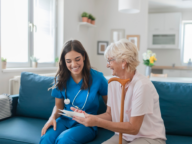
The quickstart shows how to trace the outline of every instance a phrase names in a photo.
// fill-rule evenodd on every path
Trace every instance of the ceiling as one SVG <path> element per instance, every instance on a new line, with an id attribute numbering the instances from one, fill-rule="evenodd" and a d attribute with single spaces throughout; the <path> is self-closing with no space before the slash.
<path id="1" fill-rule="evenodd" d="M 166 10 L 175 9 L 191 9 L 192 11 L 192 0 L 149 0 L 149 10 L 153 10 L 162 9 Z"/>

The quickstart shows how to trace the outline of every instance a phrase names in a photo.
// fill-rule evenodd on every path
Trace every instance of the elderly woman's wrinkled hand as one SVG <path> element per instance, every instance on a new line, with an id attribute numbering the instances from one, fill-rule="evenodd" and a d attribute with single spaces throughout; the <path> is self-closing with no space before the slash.
<path id="1" fill-rule="evenodd" d="M 76 116 L 73 116 L 73 120 L 77 121 L 77 122 L 82 124 L 86 126 L 87 127 L 97 126 L 96 125 L 98 119 L 99 118 L 93 115 L 88 114 L 81 110 L 79 110 L 73 107 L 71 107 L 71 111 L 72 110 L 76 112 L 83 113 L 85 114 L 85 118 L 80 117 Z"/>

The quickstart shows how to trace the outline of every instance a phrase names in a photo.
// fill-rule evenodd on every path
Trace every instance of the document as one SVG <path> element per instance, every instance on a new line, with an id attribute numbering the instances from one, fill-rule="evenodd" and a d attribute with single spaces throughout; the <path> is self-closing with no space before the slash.
<path id="1" fill-rule="evenodd" d="M 72 111 L 63 110 L 59 109 L 62 113 L 58 113 L 60 114 L 68 117 L 73 118 L 73 116 L 76 116 L 85 118 L 85 117 L 84 113 L 80 113 Z"/>

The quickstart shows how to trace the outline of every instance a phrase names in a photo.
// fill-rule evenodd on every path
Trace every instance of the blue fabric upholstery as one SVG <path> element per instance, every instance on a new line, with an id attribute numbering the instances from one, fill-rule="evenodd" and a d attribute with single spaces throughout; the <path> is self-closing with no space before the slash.
<path id="1" fill-rule="evenodd" d="M 0 144 L 38 144 L 40 139 L 41 134 L 41 130 L 44 125 L 46 122 L 46 120 L 33 118 L 19 117 L 13 117 L 6 120 L 0 122 Z M 87 144 L 99 144 L 108 139 L 114 134 L 113 132 L 100 128 L 98 128 L 98 134 L 95 140 Z"/>
<path id="2" fill-rule="evenodd" d="M 12 112 L 11 110 L 12 116 L 14 116 L 16 115 L 17 106 L 18 102 L 19 94 L 15 95 L 10 95 L 10 97 L 12 100 Z"/>
<path id="3" fill-rule="evenodd" d="M 166 144 L 192 144 L 192 137 L 191 136 L 187 136 L 173 135 L 166 135 L 167 139 Z"/>
<path id="4" fill-rule="evenodd" d="M 160 106 L 162 117 L 164 121 L 167 135 L 168 134 L 175 135 L 179 135 L 192 136 L 192 84 L 190 83 L 177 83 L 159 82 L 153 82 L 154 85 L 159 95 L 160 99 Z"/>
<path id="5" fill-rule="evenodd" d="M 27 72 L 23 72 L 21 75 L 21 83 L 19 95 L 19 99 L 17 107 L 17 115 L 31 117 L 35 118 L 39 118 L 48 119 L 50 116 L 54 106 L 55 100 L 52 96 L 51 98 L 51 90 L 48 91 L 48 87 L 49 89 L 52 85 L 54 78 L 52 77 L 41 76 L 39 75 Z"/>
<path id="6" fill-rule="evenodd" d="M 40 139 L 41 134 L 41 130 L 44 125 L 46 122 L 46 120 L 34 118 L 20 117 L 13 117 L 0 122 L 0 144 L 38 144 Z"/>

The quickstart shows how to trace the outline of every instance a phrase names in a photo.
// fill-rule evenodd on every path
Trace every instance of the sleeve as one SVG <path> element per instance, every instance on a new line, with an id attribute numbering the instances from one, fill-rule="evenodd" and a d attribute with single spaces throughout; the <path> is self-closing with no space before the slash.
<path id="1" fill-rule="evenodd" d="M 61 92 L 58 88 L 54 88 L 53 90 L 52 88 L 52 93 L 51 94 L 53 97 L 62 99 L 63 97 Z"/>
<path id="2" fill-rule="evenodd" d="M 100 79 L 99 92 L 99 93 L 102 97 L 103 96 L 107 95 L 108 89 L 108 81 L 107 80 L 103 75 L 102 73 L 100 77 L 101 81 Z"/>
<path id="3" fill-rule="evenodd" d="M 109 84 L 108 87 L 108 93 L 107 106 L 111 107 L 111 95 L 112 97 L 111 92 L 111 84 Z"/>
<path id="4" fill-rule="evenodd" d="M 140 83 L 138 87 L 138 85 L 135 85 L 136 88 L 133 91 L 132 106 L 131 117 L 144 115 L 147 114 L 152 114 L 153 112 L 154 102 L 153 97 L 154 93 L 153 91 L 153 87 L 150 86 L 150 84 L 144 84 Z"/>

